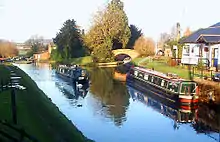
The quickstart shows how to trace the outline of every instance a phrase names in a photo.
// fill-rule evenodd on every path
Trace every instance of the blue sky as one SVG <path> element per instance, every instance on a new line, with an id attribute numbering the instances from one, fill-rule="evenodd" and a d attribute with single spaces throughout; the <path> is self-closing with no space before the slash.
<path id="1" fill-rule="evenodd" d="M 18 42 L 22 42 L 29 38 L 32 35 L 38 34 L 46 38 L 53 38 L 61 27 L 64 21 L 70 18 L 76 20 L 78 25 L 86 29 L 88 29 L 91 24 L 94 13 L 105 5 L 110 0 L 0 0 L 0 39 L 6 39 Z M 141 28 L 145 36 L 151 37 L 156 41 L 159 37 L 160 33 L 165 32 L 169 32 L 175 23 L 179 21 L 183 32 L 188 25 L 193 30 L 203 27 L 207 27 L 220 21 L 220 1 L 218 0 L 200 1 L 202 0 L 123 0 L 125 6 L 125 10 L 129 19 L 129 24 L 134 24 L 140 28 Z"/>

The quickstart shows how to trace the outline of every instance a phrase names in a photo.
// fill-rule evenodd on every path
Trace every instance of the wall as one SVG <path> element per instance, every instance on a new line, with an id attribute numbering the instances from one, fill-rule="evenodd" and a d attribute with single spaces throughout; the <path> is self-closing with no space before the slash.
<path id="1" fill-rule="evenodd" d="M 34 60 L 40 61 L 45 60 L 49 60 L 50 56 L 49 52 L 47 50 L 47 52 L 36 54 L 34 54 Z"/>

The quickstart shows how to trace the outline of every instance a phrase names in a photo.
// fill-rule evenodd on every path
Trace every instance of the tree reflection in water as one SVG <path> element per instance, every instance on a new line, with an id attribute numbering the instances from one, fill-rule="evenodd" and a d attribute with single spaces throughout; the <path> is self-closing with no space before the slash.
<path id="1" fill-rule="evenodd" d="M 213 106 L 202 104 L 203 105 L 199 105 L 197 113 L 197 118 L 195 122 L 197 123 L 193 124 L 194 129 L 198 132 L 196 133 L 211 133 L 215 132 L 219 133 L 220 129 L 220 112 L 219 107 L 215 106 Z"/>
<path id="2" fill-rule="evenodd" d="M 120 126 L 126 119 L 126 111 L 129 104 L 129 96 L 125 85 L 122 83 L 118 81 L 113 79 L 113 75 L 115 70 L 114 68 L 103 69 L 93 68 L 91 72 L 91 80 L 90 91 L 94 96 L 96 98 L 101 101 L 100 104 L 96 104 L 97 109 L 102 110 L 105 117 L 110 117 L 114 122 L 116 126 Z"/>

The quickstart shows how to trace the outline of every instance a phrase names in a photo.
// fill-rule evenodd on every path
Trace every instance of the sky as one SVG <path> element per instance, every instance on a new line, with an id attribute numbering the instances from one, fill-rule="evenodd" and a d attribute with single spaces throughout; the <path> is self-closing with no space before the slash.
<path id="1" fill-rule="evenodd" d="M 33 35 L 38 35 L 48 39 L 55 37 L 64 22 L 68 19 L 74 19 L 78 25 L 87 30 L 88 30 L 92 22 L 93 15 L 100 9 L 104 7 L 110 0 L 0 0 L 0 39 L 5 39 L 16 42 L 23 42 Z M 220 1 L 218 0 L 210 0 L 206 1 L 196 0 L 122 0 L 124 3 L 124 8 L 129 20 L 129 24 L 133 24 L 142 29 L 145 36 L 153 38 L 154 40 L 158 40 L 160 33 L 166 32 L 170 32 L 173 25 L 179 22 L 183 33 L 188 26 L 192 30 L 196 30 L 199 28 L 204 28 L 212 25 L 220 21 L 220 7 L 219 9 Z"/>

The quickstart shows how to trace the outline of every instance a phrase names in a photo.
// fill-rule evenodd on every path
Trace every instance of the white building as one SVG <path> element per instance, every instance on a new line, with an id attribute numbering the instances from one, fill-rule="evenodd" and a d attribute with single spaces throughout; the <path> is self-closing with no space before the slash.
<path id="1" fill-rule="evenodd" d="M 195 32 L 186 38 L 179 42 L 184 43 L 185 43 L 182 54 L 182 58 L 181 63 L 184 64 L 197 65 L 201 59 L 202 62 L 210 67 L 220 67 L 220 23 L 218 23 L 205 29 L 201 29 Z"/>

